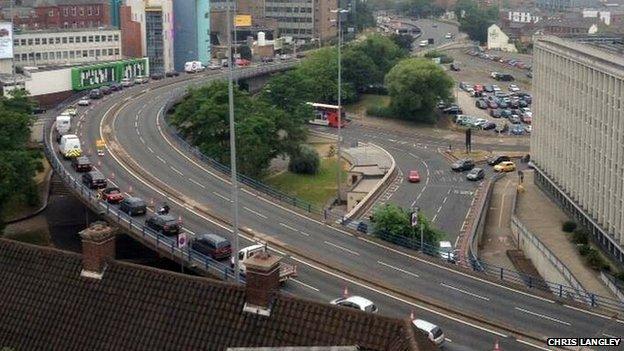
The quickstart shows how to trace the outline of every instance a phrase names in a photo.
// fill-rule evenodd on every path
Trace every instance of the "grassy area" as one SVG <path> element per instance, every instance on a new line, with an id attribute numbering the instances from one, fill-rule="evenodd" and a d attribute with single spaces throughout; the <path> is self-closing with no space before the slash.
<path id="1" fill-rule="evenodd" d="M 42 231 L 38 230 L 28 231 L 16 233 L 5 234 L 4 236 L 5 238 L 27 243 L 44 246 L 49 246 L 50 242 L 49 235 L 48 235 Z"/>
<path id="2" fill-rule="evenodd" d="M 319 173 L 315 175 L 305 175 L 297 174 L 286 171 L 266 178 L 264 182 L 286 193 L 322 207 L 327 201 L 336 196 L 336 182 L 337 172 L 335 159 L 321 158 L 321 168 Z M 346 172 L 342 173 L 343 183 L 346 179 Z"/>
<path id="3" fill-rule="evenodd" d="M 6 220 L 14 219 L 22 216 L 32 212 L 36 210 L 40 207 L 40 203 L 33 205 L 35 206 L 30 206 L 27 202 L 24 195 L 20 193 L 15 193 L 9 201 L 10 206 L 6 207 L 2 216 Z M 41 194 L 47 175 L 50 170 L 50 166 L 45 157 L 42 162 L 44 169 L 42 172 L 38 172 L 35 176 L 34 179 L 38 189 L 38 192 Z"/>
<path id="4" fill-rule="evenodd" d="M 455 150 L 451 152 L 453 156 L 459 159 L 466 158 L 471 158 L 476 161 L 486 159 L 491 156 L 491 153 L 487 151 L 480 150 L 476 150 L 469 152 L 471 153 L 466 153 L 465 150 Z"/>
<path id="5" fill-rule="evenodd" d="M 345 112 L 360 115 L 364 115 L 369 107 L 374 106 L 388 106 L 390 102 L 390 97 L 386 95 L 363 94 L 358 102 L 344 106 Z"/>

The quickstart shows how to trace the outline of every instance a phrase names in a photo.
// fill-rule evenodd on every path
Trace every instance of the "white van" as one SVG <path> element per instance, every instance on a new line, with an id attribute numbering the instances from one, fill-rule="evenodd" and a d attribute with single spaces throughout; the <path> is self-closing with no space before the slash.
<path id="1" fill-rule="evenodd" d="M 420 47 L 426 47 L 428 44 L 428 40 L 421 40 L 419 44 Z"/>
<path id="2" fill-rule="evenodd" d="M 184 69 L 186 73 L 194 73 L 203 71 L 205 68 L 201 62 L 199 61 L 190 61 L 185 63 Z"/>
<path id="3" fill-rule="evenodd" d="M 437 346 L 441 346 L 445 341 L 445 337 L 443 331 L 437 326 L 427 321 L 419 319 L 414 319 L 412 322 L 413 325 L 426 336 L 432 342 Z"/>
<path id="4" fill-rule="evenodd" d="M 61 115 L 56 117 L 56 121 L 55 126 L 57 133 L 61 136 L 66 134 L 70 131 L 71 127 L 71 117 L 68 115 Z"/>
<path id="5" fill-rule="evenodd" d="M 67 159 L 69 158 L 81 156 L 82 153 L 81 146 L 79 139 L 76 135 L 72 134 L 67 134 L 62 136 L 59 147 L 59 151 L 62 156 Z"/>

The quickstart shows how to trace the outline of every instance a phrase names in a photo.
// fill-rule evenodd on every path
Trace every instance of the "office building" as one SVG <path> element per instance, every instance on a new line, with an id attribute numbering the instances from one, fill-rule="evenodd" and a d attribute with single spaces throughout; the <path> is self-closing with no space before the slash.
<path id="1" fill-rule="evenodd" d="M 297 0 L 293 1 L 275 0 L 265 0 L 266 17 L 276 19 L 278 24 L 278 29 L 281 36 L 290 36 L 296 39 L 310 40 L 314 39 L 324 41 L 333 38 L 337 36 L 336 13 L 330 12 L 338 8 L 338 0 Z"/>
<path id="2" fill-rule="evenodd" d="M 186 1 L 177 1 L 173 2 L 174 54 L 175 70 L 182 71 L 185 62 L 198 60 L 206 64 L 210 62 L 211 56 L 211 43 L 210 36 L 211 32 L 210 23 L 210 2 L 197 0 L 190 0 Z"/>
<path id="3" fill-rule="evenodd" d="M 617 261 L 624 263 L 624 57 L 607 50 L 608 46 L 601 42 L 600 47 L 553 37 L 542 37 L 535 41 L 533 67 L 534 113 L 531 143 L 531 157 L 536 166 L 536 183 L 556 200 L 577 221 L 589 230 L 597 243 Z"/>
<path id="4" fill-rule="evenodd" d="M 110 25 L 109 10 L 107 0 L 49 0 L 45 1 L 29 0 L 16 1 L 16 0 L 5 0 L 0 2 L 0 17 L 8 21 L 13 17 L 15 28 L 19 28 L 27 30 L 50 29 L 55 28 L 87 28 L 105 26 Z M 12 17 L 10 12 L 11 10 L 10 1 L 14 4 Z"/>
<path id="5" fill-rule="evenodd" d="M 90 62 L 110 61 L 121 59 L 121 31 L 113 28 L 95 29 L 53 29 L 34 31 L 23 31 L 15 34 L 13 40 L 13 52 L 14 62 L 17 67 L 32 66 L 38 67 L 52 65 L 72 65 Z"/>

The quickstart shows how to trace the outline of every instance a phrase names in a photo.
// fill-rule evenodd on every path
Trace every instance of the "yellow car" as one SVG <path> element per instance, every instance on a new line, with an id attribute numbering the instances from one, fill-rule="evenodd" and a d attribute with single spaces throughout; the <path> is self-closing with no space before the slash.
<path id="1" fill-rule="evenodd" d="M 511 172 L 516 170 L 516 166 L 514 162 L 510 161 L 504 161 L 495 166 L 494 167 L 494 171 L 497 172 Z"/>

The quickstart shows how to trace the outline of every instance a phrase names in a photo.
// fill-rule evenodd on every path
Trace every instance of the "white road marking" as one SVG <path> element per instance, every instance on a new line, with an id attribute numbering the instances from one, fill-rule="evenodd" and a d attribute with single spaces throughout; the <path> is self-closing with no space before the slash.
<path id="1" fill-rule="evenodd" d="M 206 187 L 202 184 L 198 182 L 191 178 L 189 178 L 187 179 L 200 187 L 205 189 Z"/>
<path id="2" fill-rule="evenodd" d="M 302 235 L 310 237 L 309 236 L 311 235 L 307 233 L 302 231 L 299 231 Z"/>
<path id="3" fill-rule="evenodd" d="M 145 141 L 142 136 L 139 136 L 139 138 L 141 142 L 141 143 L 145 144 Z"/>
<path id="4" fill-rule="evenodd" d="M 589 310 L 584 309 L 569 305 L 563 305 L 566 307 L 577 311 L 605 319 L 611 320 L 619 323 L 624 324 L 624 320 L 619 319 L 615 319 L 611 316 L 601 314 L 589 311 Z"/>
<path id="5" fill-rule="evenodd" d="M 317 292 L 321 291 L 319 289 L 312 286 L 308 284 L 302 282 L 294 278 L 290 278 L 290 281 L 292 281 L 301 285 Z"/>
<path id="6" fill-rule="evenodd" d="M 232 200 L 231 200 L 227 197 L 217 192 L 213 192 L 213 194 L 229 202 L 232 202 Z"/>
<path id="7" fill-rule="evenodd" d="M 337 248 L 355 255 L 358 255 L 359 257 L 359 253 L 355 251 L 349 249 L 333 243 L 326 241 L 323 242 L 326 244 Z"/>
<path id="8" fill-rule="evenodd" d="M 245 206 L 243 208 L 248 211 L 262 218 L 266 219 L 268 218 L 267 216 L 260 213 Z"/>
<path id="9" fill-rule="evenodd" d="M 608 334 L 604 333 L 602 335 L 606 337 L 613 338 L 618 338 L 618 337 Z"/>
<path id="10" fill-rule="evenodd" d="M 432 219 L 431 221 L 434 222 L 436 221 L 438 213 L 436 213 Z"/>
<path id="11" fill-rule="evenodd" d="M 396 267 L 381 261 L 378 261 L 379 264 L 387 267 L 398 271 L 409 275 L 414 277 L 419 278 L 419 275 L 416 274 L 406 270 Z"/>
<path id="12" fill-rule="evenodd" d="M 166 162 L 162 157 L 158 156 L 156 156 L 160 161 L 166 164 Z"/>
<path id="13" fill-rule="evenodd" d="M 515 309 L 520 311 L 546 319 L 562 324 L 570 326 L 571 324 L 567 322 L 542 314 L 541 314 L 524 309 L 523 308 L 515 307 Z"/>
<path id="14" fill-rule="evenodd" d="M 150 147 L 148 145 L 147 149 L 152 153 L 154 153 L 154 150 Z"/>
<path id="15" fill-rule="evenodd" d="M 294 231 L 298 232 L 299 230 L 293 227 L 286 224 L 280 222 L 280 224 L 279 222 L 280 226 L 282 226 L 293 231 Z"/>
<path id="16" fill-rule="evenodd" d="M 450 339 L 449 338 L 445 338 L 445 341 L 451 343 L 452 343 L 454 342 Z"/>
<path id="17" fill-rule="evenodd" d="M 183 175 L 183 173 L 172 166 L 169 167 L 172 169 L 172 170 L 180 175 Z"/>
<path id="18" fill-rule="evenodd" d="M 467 291 L 450 285 L 444 283 L 440 283 L 440 285 L 465 294 L 473 297 L 481 299 L 487 301 L 491 300 L 490 299 L 486 297 Z"/>
<path id="19" fill-rule="evenodd" d="M 520 339 L 516 339 L 516 341 L 525 345 L 536 348 L 541 350 L 550 351 L 552 350 L 547 348 L 546 348 L 539 345 L 534 344 Z"/>

